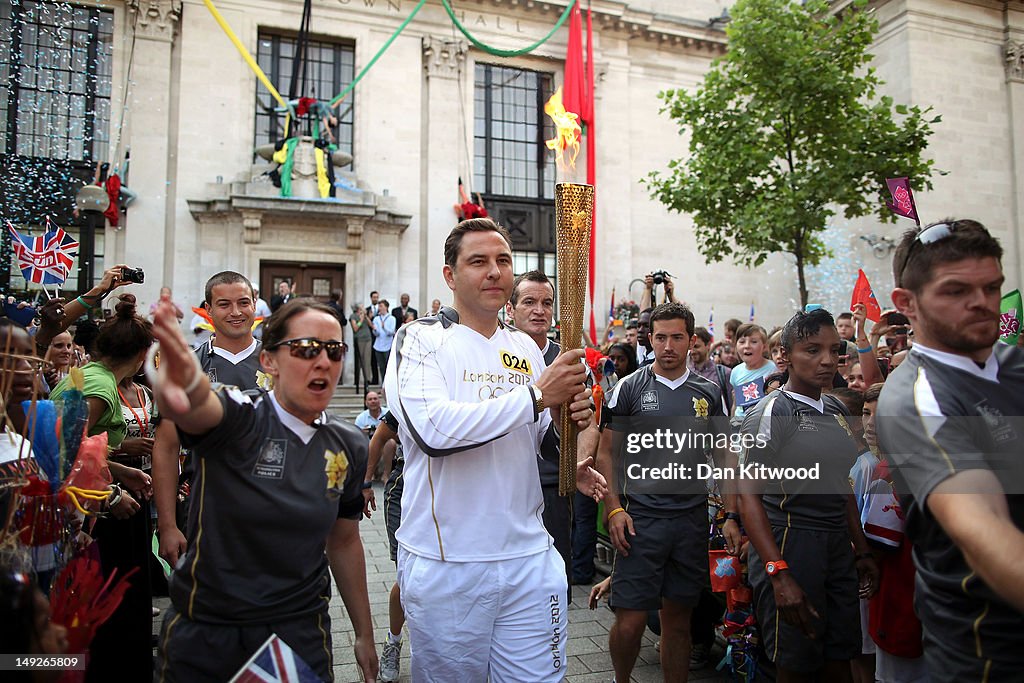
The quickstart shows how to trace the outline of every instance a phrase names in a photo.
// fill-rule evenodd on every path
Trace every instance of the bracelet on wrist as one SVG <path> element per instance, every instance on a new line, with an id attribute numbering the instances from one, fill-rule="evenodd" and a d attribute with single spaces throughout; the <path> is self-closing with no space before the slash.
<path id="1" fill-rule="evenodd" d="M 609 521 L 617 514 L 625 512 L 624 507 L 617 507 L 611 511 L 608 515 L 607 520 Z"/>
<path id="2" fill-rule="evenodd" d="M 110 486 L 112 493 L 107 500 L 107 506 L 108 510 L 116 506 L 121 500 L 123 496 L 123 491 L 121 487 L 115 483 Z"/>
<path id="3" fill-rule="evenodd" d="M 873 351 L 874 349 L 873 347 L 869 345 L 869 346 L 863 348 L 859 347 L 856 349 L 858 353 L 869 353 Z"/>
<path id="4" fill-rule="evenodd" d="M 96 307 L 86 302 L 84 298 L 81 295 L 76 298 L 76 300 L 78 303 L 88 310 L 92 310 Z"/>
<path id="5" fill-rule="evenodd" d="M 367 490 L 372 488 L 373 484 L 372 480 L 370 481 L 364 481 L 361 485 L 361 489 L 363 490 Z"/>
<path id="6" fill-rule="evenodd" d="M 742 521 L 739 513 L 731 511 L 725 513 L 725 520 L 727 521 L 731 520 L 736 521 L 738 525 Z"/>

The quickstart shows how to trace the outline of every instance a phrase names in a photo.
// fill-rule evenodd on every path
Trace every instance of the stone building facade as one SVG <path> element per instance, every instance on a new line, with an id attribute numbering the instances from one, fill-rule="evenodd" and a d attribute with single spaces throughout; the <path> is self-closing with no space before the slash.
<path id="1" fill-rule="evenodd" d="M 439 1 L 429 0 L 341 106 L 352 165 L 338 171 L 338 201 L 282 198 L 264 173 L 270 167 L 252 154 L 270 117 L 256 79 L 200 0 L 107 0 L 99 5 L 114 13 L 111 125 L 131 152 L 130 188 L 138 195 L 121 228 L 104 233 L 104 260 L 142 266 L 150 276 L 141 291 L 143 303 L 154 300 L 161 284 L 172 286 L 183 304 L 197 305 L 208 274 L 234 268 L 260 281 L 266 299 L 280 278 L 298 279 L 299 289 L 321 295 L 340 287 L 346 304 L 365 303 L 372 288 L 393 301 L 404 291 L 422 313 L 434 298 L 451 301 L 441 275 L 443 239 L 456 220 L 457 178 L 482 194 L 491 213 L 514 229 L 518 268 L 553 268 L 552 209 L 553 167 L 536 155 L 539 144 L 533 97 L 561 83 L 567 33 L 564 28 L 531 55 L 494 58 L 457 33 Z M 695 249 L 692 220 L 669 212 L 650 197 L 640 179 L 686 153 L 685 141 L 659 109 L 659 90 L 696 87 L 713 59 L 725 53 L 724 0 L 593 0 L 597 155 L 597 318 L 603 331 L 610 291 L 639 298 L 638 277 L 661 268 L 677 276 L 677 293 L 692 305 L 700 325 L 713 305 L 716 319 L 745 318 L 754 303 L 758 321 L 770 325 L 786 320 L 797 301 L 795 272 L 786 258 L 777 255 L 756 271 L 705 262 Z M 972 215 L 991 227 L 1007 249 L 1004 265 L 1010 286 L 1021 285 L 1024 212 L 1024 0 L 876 0 L 880 24 L 875 63 L 896 103 L 931 105 L 941 116 L 928 152 L 946 174 L 934 178 L 935 190 L 916 197 L 924 219 Z M 357 74 L 417 4 L 414 0 L 314 0 L 311 30 L 324 62 Z M 837 255 L 811 297 L 839 309 L 847 302 L 858 267 L 865 267 L 883 301 L 891 284 L 888 244 L 903 228 L 837 220 L 832 244 Z M 502 48 L 522 48 L 548 32 L 564 8 L 565 0 L 454 0 L 460 21 L 481 41 Z M 297 0 L 218 0 L 217 7 L 245 46 L 287 76 L 283 54 L 298 28 L 303 4 Z"/>

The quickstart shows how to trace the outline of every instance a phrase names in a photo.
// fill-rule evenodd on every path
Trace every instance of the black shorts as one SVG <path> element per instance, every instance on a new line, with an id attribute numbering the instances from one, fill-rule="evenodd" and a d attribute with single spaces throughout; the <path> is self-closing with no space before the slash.
<path id="1" fill-rule="evenodd" d="M 277 634 L 324 681 L 333 681 L 331 626 L 327 610 L 311 615 L 267 624 L 249 625 L 214 624 L 190 620 L 171 606 L 166 610 L 159 640 L 158 655 L 153 680 L 159 683 L 196 683 L 206 681 L 229 681 L 261 647 L 272 634 Z"/>
<path id="2" fill-rule="evenodd" d="M 815 531 L 772 526 L 772 531 L 791 574 L 822 619 L 813 621 L 816 639 L 807 638 L 799 627 L 788 624 L 778 614 L 774 599 L 774 591 L 761 559 L 751 545 L 748 565 L 749 579 L 753 587 L 754 606 L 765 654 L 778 665 L 795 672 L 806 673 L 817 671 L 825 662 L 850 660 L 860 654 L 861 638 L 857 572 L 849 534 L 845 531 Z"/>
<path id="3" fill-rule="evenodd" d="M 709 584 L 708 557 L 709 523 L 707 506 L 702 504 L 694 508 L 682 511 L 676 516 L 664 518 L 648 517 L 641 514 L 631 515 L 636 535 L 627 538 L 630 548 L 628 557 L 617 553 L 612 572 L 612 588 L 610 603 L 611 607 L 646 611 L 661 609 L 663 597 L 685 607 L 693 607 L 699 602 L 701 591 Z"/>
<path id="4" fill-rule="evenodd" d="M 401 498 L 404 485 L 404 459 L 396 457 L 393 463 L 393 467 L 383 490 L 383 508 L 391 560 L 397 563 L 397 556 L 398 544 L 395 536 L 401 521 Z"/>

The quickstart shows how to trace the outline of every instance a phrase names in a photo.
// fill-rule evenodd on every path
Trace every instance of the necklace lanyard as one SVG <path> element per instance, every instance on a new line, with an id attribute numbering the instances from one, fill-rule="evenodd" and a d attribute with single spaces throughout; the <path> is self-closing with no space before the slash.
<path id="1" fill-rule="evenodd" d="M 149 418 L 145 406 L 145 401 L 140 387 L 136 385 L 136 391 L 142 413 L 142 418 L 136 412 L 134 407 L 130 405 L 121 391 L 120 387 L 117 387 L 117 392 L 121 401 L 124 406 L 128 407 L 137 423 L 141 428 L 141 435 L 145 438 L 148 434 Z"/>

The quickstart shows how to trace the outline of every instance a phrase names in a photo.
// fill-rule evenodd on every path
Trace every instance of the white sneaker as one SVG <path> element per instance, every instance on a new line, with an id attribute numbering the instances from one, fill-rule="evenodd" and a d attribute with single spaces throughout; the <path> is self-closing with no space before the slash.
<path id="1" fill-rule="evenodd" d="M 396 645 L 386 640 L 385 641 L 379 663 L 379 677 L 381 681 L 392 683 L 399 681 L 400 675 L 400 661 L 402 645 L 400 640 Z"/>

